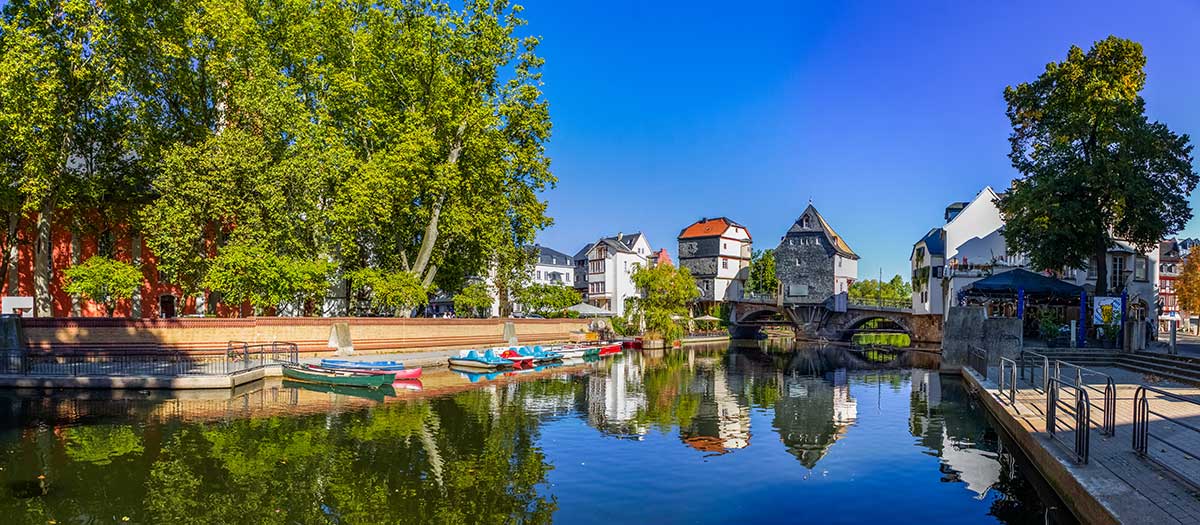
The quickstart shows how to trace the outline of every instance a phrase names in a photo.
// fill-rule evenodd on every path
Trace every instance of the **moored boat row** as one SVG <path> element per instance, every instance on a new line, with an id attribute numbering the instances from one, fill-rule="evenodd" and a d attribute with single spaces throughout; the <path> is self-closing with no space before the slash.
<path id="1" fill-rule="evenodd" d="M 589 343 L 587 344 L 570 344 L 545 348 L 540 346 L 522 347 L 493 348 L 482 350 L 463 350 L 458 355 L 448 359 L 449 364 L 453 367 L 472 370 L 527 369 L 535 365 L 560 361 L 566 359 L 572 359 L 609 356 L 622 353 L 623 343 Z"/>

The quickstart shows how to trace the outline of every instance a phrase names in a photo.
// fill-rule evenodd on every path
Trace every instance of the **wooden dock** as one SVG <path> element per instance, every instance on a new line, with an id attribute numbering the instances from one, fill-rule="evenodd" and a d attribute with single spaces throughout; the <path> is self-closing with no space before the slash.
<path id="1" fill-rule="evenodd" d="M 1037 389 L 1026 381 L 1018 381 L 1016 390 L 998 388 L 999 369 L 991 368 L 988 375 L 994 380 L 984 379 L 972 369 L 964 368 L 962 373 L 968 384 L 977 389 L 984 404 L 998 421 L 1013 437 L 1043 476 L 1056 490 L 1075 515 L 1084 523 L 1200 524 L 1200 461 L 1169 446 L 1166 442 L 1193 453 L 1200 454 L 1200 433 L 1160 417 L 1155 412 L 1200 429 L 1200 405 L 1171 399 L 1151 392 L 1146 398 L 1150 409 L 1149 426 L 1152 436 L 1145 457 L 1136 452 L 1133 447 L 1135 394 L 1140 385 L 1125 374 L 1113 372 L 1115 388 L 1114 432 L 1111 436 L 1103 435 L 1104 397 L 1102 392 L 1087 390 L 1091 423 L 1088 427 L 1087 462 L 1082 464 L 1076 450 L 1076 437 L 1070 410 L 1058 410 L 1055 436 L 1047 432 L 1047 400 L 1040 383 Z M 1162 388 L 1173 394 L 1200 399 L 1200 388 L 1176 385 Z M 1072 392 L 1060 395 L 1061 405 L 1075 406 Z M 1164 464 L 1176 471 L 1171 473 Z"/>

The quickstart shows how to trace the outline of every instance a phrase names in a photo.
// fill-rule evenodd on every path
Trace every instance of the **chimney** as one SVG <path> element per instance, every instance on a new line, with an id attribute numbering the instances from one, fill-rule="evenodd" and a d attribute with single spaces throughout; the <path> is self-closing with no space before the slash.
<path id="1" fill-rule="evenodd" d="M 622 240 L 623 238 L 623 234 L 622 232 L 618 232 L 616 239 L 618 242 Z"/>

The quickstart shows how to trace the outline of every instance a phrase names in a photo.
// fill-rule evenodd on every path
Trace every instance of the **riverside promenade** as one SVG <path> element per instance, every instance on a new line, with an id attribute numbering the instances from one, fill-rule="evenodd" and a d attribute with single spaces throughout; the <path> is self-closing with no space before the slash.
<path id="1" fill-rule="evenodd" d="M 1085 387 L 1077 390 L 1074 370 L 1059 373 L 1062 383 L 1047 382 L 1044 374 L 1056 377 L 1049 367 L 1030 366 L 1015 374 L 1010 366 L 1003 369 L 993 366 L 985 368 L 986 377 L 968 366 L 961 371 L 969 386 L 977 390 L 985 407 L 1010 434 L 1081 522 L 1167 525 L 1200 523 L 1200 459 L 1193 455 L 1200 451 L 1200 405 L 1186 400 L 1200 400 L 1200 388 L 1171 382 L 1157 382 L 1144 391 L 1146 427 L 1135 426 L 1135 408 L 1140 406 L 1139 389 L 1146 381 L 1143 375 L 1113 367 L 1083 369 Z M 1148 432 L 1144 454 L 1135 449 L 1134 436 L 1144 427 Z M 1108 379 L 1112 378 L 1112 394 L 1106 395 Z M 1055 433 L 1049 432 L 1049 421 L 1054 420 Z M 1048 392 L 1056 398 L 1049 404 Z"/>

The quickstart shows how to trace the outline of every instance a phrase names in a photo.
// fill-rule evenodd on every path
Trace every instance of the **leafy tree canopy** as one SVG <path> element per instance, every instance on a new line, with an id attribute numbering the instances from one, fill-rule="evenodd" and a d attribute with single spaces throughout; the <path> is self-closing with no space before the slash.
<path id="1" fill-rule="evenodd" d="M 912 296 L 912 286 L 899 275 L 895 275 L 892 279 L 881 284 L 878 280 L 870 279 L 856 281 L 851 284 L 848 294 L 851 299 L 868 302 L 880 299 L 887 301 L 909 301 Z"/>
<path id="2" fill-rule="evenodd" d="M 476 282 L 468 285 L 462 289 L 459 293 L 454 296 L 454 308 L 457 315 L 465 317 L 485 317 L 495 302 L 495 301 L 488 286 L 482 282 Z"/>
<path id="3" fill-rule="evenodd" d="M 757 250 L 753 253 L 749 269 L 749 274 L 745 286 L 746 292 L 756 294 L 774 294 L 778 292 L 780 284 L 776 274 L 776 265 L 773 248 L 765 250 Z"/>
<path id="4" fill-rule="evenodd" d="M 1145 116 L 1145 103 L 1140 94 L 1146 82 L 1145 59 L 1141 44 L 1112 36 L 1096 43 L 1086 52 L 1073 45 L 1063 62 L 1051 62 L 1036 80 L 1005 88 L 1007 115 L 1012 125 L 1010 160 L 1021 175 L 997 202 L 1006 223 L 1005 238 L 1010 248 L 1028 254 L 1033 265 L 1042 269 L 1079 268 L 1089 263 L 1097 266 L 1097 294 L 1105 295 L 1109 284 L 1106 253 L 1115 238 L 1127 240 L 1144 250 L 1151 250 L 1165 236 L 1180 230 L 1193 215 L 1187 199 L 1199 180 L 1192 166 L 1190 139 Z"/>
<path id="5" fill-rule="evenodd" d="M 112 317 L 119 301 L 131 299 L 143 282 L 143 276 L 140 269 L 130 264 L 114 260 L 101 256 L 94 256 L 80 264 L 64 270 L 64 288 L 67 293 L 80 296 L 103 305 L 108 316 Z"/>
<path id="6" fill-rule="evenodd" d="M 684 331 L 683 327 L 689 317 L 688 304 L 700 297 L 700 292 L 688 269 L 667 264 L 661 264 L 651 267 L 640 267 L 632 276 L 633 283 L 643 292 L 643 297 L 634 300 L 631 309 L 634 317 L 640 317 L 644 324 L 647 335 L 660 337 L 669 341 L 681 338 Z"/>
<path id="7" fill-rule="evenodd" d="M 573 288 L 563 285 L 538 283 L 526 287 L 519 292 L 517 296 L 520 303 L 527 312 L 547 316 L 553 313 L 557 314 L 572 306 L 581 302 L 582 298 L 581 294 Z"/>

